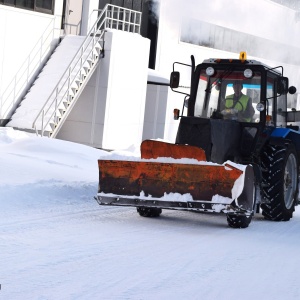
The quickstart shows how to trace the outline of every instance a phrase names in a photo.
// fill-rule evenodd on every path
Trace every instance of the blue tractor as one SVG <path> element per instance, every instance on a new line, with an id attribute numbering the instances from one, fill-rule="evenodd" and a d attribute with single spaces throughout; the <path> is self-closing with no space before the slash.
<path id="1" fill-rule="evenodd" d="M 102 205 L 118 205 L 135 206 L 141 216 L 150 217 L 159 216 L 163 209 L 193 210 L 203 212 L 222 212 L 226 214 L 228 225 L 235 228 L 244 228 L 248 226 L 254 213 L 261 211 L 266 219 L 276 221 L 287 221 L 291 219 L 298 201 L 298 194 L 300 151 L 300 132 L 297 123 L 300 119 L 300 111 L 296 111 L 296 88 L 289 85 L 288 78 L 283 76 L 283 67 L 272 68 L 254 60 L 247 60 L 246 55 L 243 51 L 238 59 L 209 59 L 196 66 L 192 56 L 191 71 L 191 81 L 188 93 L 181 86 L 180 73 L 175 70 L 178 63 L 174 63 L 170 79 L 170 86 L 173 91 L 185 94 L 184 104 L 181 113 L 178 109 L 174 109 L 174 117 L 180 121 L 174 145 L 156 141 L 143 141 L 141 149 L 141 161 L 124 162 L 120 161 L 99 161 L 100 181 L 97 202 Z M 205 160 L 207 164 L 195 163 L 182 165 L 178 159 L 185 157 L 193 158 L 200 149 L 204 155 L 200 160 Z M 191 194 L 191 199 L 172 199 L 164 197 L 165 193 Z M 160 157 L 173 157 L 176 161 L 167 163 L 158 159 Z M 150 157 L 159 161 L 144 161 Z M 123 170 L 129 170 L 125 175 Z"/>

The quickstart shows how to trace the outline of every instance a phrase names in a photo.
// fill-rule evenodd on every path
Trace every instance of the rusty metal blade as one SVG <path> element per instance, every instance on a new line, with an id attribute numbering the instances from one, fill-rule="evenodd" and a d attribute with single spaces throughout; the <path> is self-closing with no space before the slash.
<path id="1" fill-rule="evenodd" d="M 141 145 L 141 157 L 145 159 L 155 158 L 162 157 L 169 157 L 177 159 L 182 158 L 193 158 L 199 161 L 206 161 L 206 156 L 204 150 L 198 147 L 187 145 L 181 145 L 168 143 L 159 141 L 149 140 L 144 140 Z"/>
<path id="2" fill-rule="evenodd" d="M 153 162 L 135 161 L 105 160 L 99 160 L 99 192 L 116 194 L 118 195 L 139 196 L 142 191 L 147 195 L 155 197 L 161 197 L 166 193 L 178 193 L 183 194 L 190 193 L 194 199 L 201 200 L 210 201 L 214 195 L 218 195 L 231 198 L 231 191 L 235 182 L 243 172 L 238 169 L 220 165 L 203 165 Z"/>

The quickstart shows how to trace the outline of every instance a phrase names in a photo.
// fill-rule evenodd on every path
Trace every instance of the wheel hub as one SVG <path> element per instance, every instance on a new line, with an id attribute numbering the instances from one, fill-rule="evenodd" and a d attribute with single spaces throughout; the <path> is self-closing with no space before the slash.
<path id="1" fill-rule="evenodd" d="M 297 165 L 295 156 L 292 154 L 290 154 L 286 163 L 284 175 L 284 198 L 285 204 L 288 209 L 292 206 L 294 199 L 294 195 L 296 190 L 297 180 L 297 173 L 296 171 Z"/>

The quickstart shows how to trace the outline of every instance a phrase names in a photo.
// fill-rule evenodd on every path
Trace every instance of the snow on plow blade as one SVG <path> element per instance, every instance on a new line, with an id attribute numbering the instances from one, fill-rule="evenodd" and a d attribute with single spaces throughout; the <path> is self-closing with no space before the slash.
<path id="1" fill-rule="evenodd" d="M 254 178 L 253 171 L 251 165 L 241 169 L 229 164 L 221 165 L 204 163 L 204 164 L 169 163 L 153 160 L 149 161 L 99 160 L 99 191 L 96 199 L 100 205 L 113 205 L 157 207 L 171 209 L 178 209 L 208 211 L 223 212 L 235 212 L 249 215 L 253 212 Z M 176 194 L 189 195 L 188 201 L 183 197 L 171 197 Z"/>

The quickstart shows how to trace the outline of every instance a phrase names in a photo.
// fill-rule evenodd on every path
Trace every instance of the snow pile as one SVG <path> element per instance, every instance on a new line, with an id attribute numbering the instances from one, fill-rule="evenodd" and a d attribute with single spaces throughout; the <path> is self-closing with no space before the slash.
<path id="1" fill-rule="evenodd" d="M 19 184 L 30 183 L 38 181 L 49 180 L 69 182 L 85 180 L 84 181 L 88 182 L 97 180 L 98 171 L 97 160 L 101 154 L 106 154 L 107 152 L 78 144 L 59 140 L 38 137 L 34 135 L 14 130 L 11 128 L 0 128 L 0 152 L 2 172 L 0 174 L 0 185 L 9 184 Z M 64 174 L 66 170 L 69 170 L 68 175 Z"/>
<path id="2" fill-rule="evenodd" d="M 32 135 L 22 131 L 16 131 L 12 128 L 8 127 L 9 128 L 0 128 L 0 144 L 7 144 L 11 143 L 16 140 L 20 139 L 24 139 L 27 138 Z"/>

